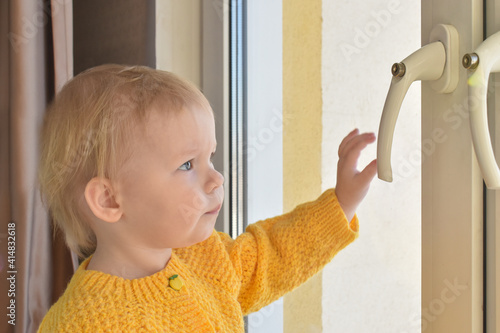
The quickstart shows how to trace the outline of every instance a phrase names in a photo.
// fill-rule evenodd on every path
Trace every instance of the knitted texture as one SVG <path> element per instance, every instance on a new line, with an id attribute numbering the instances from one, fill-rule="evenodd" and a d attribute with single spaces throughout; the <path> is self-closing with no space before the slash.
<path id="1" fill-rule="evenodd" d="M 257 222 L 248 226 L 245 232 L 234 240 L 226 234 L 214 231 L 207 240 L 186 248 L 173 250 L 171 258 L 163 270 L 146 277 L 130 280 L 93 270 L 86 270 L 90 257 L 83 261 L 60 298 L 50 309 L 44 318 L 38 332 L 244 332 L 243 316 L 264 307 L 300 285 L 325 266 L 342 249 L 358 236 L 358 221 L 356 217 L 349 223 L 339 205 L 334 190 L 330 189 L 324 192 L 317 200 L 299 205 L 289 213 Z M 169 286 L 169 278 L 177 274 L 183 281 L 183 287 L 178 291 Z"/>

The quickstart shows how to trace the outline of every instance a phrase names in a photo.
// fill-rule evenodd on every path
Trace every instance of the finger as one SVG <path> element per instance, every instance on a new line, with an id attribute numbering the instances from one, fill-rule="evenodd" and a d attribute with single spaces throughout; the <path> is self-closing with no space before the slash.
<path id="1" fill-rule="evenodd" d="M 348 142 L 344 148 L 340 157 L 348 159 L 350 162 L 353 159 L 358 159 L 362 150 L 369 144 L 375 142 L 375 135 L 372 133 L 365 133 L 355 137 Z"/>
<path id="2" fill-rule="evenodd" d="M 339 146 L 338 154 L 339 156 L 340 157 L 347 143 L 354 137 L 359 134 L 359 129 L 356 128 L 350 132 L 342 141 Z"/>
<path id="3" fill-rule="evenodd" d="M 346 141 L 342 149 L 342 153 L 345 154 L 352 150 L 354 146 L 358 145 L 361 141 L 366 141 L 370 142 L 374 140 L 375 140 L 375 138 L 374 133 L 365 133 L 361 134 L 358 134 L 353 137 L 348 141 Z"/>
<path id="4" fill-rule="evenodd" d="M 357 175 L 357 176 L 360 181 L 368 185 L 375 176 L 377 172 L 377 161 L 376 159 L 372 161 Z"/>

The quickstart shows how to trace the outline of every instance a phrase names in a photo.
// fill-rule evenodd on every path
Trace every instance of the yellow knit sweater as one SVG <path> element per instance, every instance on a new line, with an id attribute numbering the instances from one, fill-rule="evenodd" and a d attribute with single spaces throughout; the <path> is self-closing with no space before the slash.
<path id="1" fill-rule="evenodd" d="M 75 273 L 62 296 L 50 309 L 42 321 L 39 332 L 238 332 L 244 332 L 243 316 L 269 304 L 301 284 L 316 273 L 342 249 L 357 237 L 358 223 L 356 216 L 349 224 L 339 205 L 334 190 L 330 189 L 323 193 L 317 200 L 300 205 L 287 214 L 257 222 L 247 227 L 246 231 L 235 240 L 220 232 L 214 232 L 207 240 L 187 248 L 173 250 L 170 260 L 164 269 L 150 276 L 130 280 L 92 270 L 85 270 L 91 257 L 86 259 Z M 169 278 L 179 275 L 184 284 L 178 291 L 169 286 Z"/>

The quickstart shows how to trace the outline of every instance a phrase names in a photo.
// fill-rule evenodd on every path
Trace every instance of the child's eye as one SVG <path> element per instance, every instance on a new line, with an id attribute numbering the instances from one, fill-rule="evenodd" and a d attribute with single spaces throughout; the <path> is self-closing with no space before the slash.
<path id="1" fill-rule="evenodd" d="M 189 161 L 185 162 L 180 168 L 179 166 L 179 169 L 188 171 L 189 170 L 191 169 L 192 165 L 191 166 L 191 161 Z M 185 167 L 187 168 L 184 168 Z"/>

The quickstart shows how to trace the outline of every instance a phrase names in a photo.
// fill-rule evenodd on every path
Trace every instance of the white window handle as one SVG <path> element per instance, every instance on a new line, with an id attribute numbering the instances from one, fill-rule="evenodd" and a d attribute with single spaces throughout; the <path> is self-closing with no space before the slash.
<path id="1" fill-rule="evenodd" d="M 432 31 L 430 37 L 430 43 L 424 46 L 406 58 L 400 63 L 396 63 L 392 67 L 393 78 L 385 102 L 379 129 L 377 147 L 377 158 L 378 178 L 389 182 L 393 181 L 391 163 L 391 153 L 393 137 L 396 121 L 404 98 L 411 83 L 417 80 L 432 80 L 432 88 L 440 93 L 449 93 L 456 89 L 458 81 L 459 56 L 458 51 L 458 31 L 451 25 L 437 25 Z"/>
<path id="2" fill-rule="evenodd" d="M 490 73 L 500 72 L 500 33 L 499 31 L 482 42 L 475 51 L 474 53 L 466 54 L 463 59 L 463 66 L 470 69 L 468 83 L 469 101 L 470 125 L 473 144 L 476 155 L 486 186 L 491 189 L 500 189 L 500 171 L 496 162 L 492 146 L 488 127 L 487 110 L 487 101 L 488 81 Z"/>

